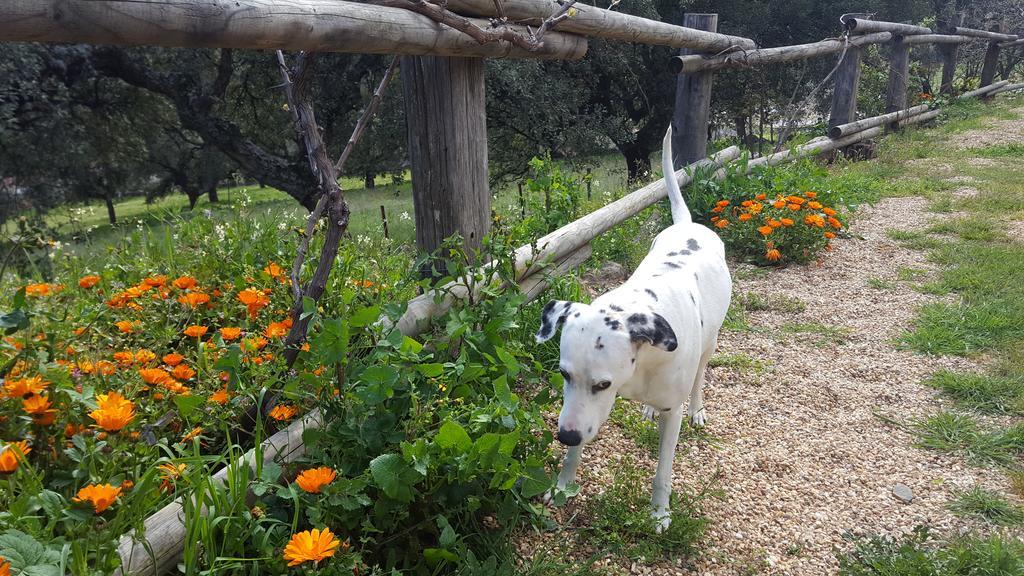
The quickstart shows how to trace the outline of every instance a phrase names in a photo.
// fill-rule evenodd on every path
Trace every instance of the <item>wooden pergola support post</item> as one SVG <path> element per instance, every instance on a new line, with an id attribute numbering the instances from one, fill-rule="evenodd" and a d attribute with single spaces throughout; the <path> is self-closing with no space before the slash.
<path id="1" fill-rule="evenodd" d="M 708 129 L 713 72 L 708 71 L 689 74 L 678 74 L 677 79 L 674 113 L 672 123 L 673 135 L 673 166 L 677 169 L 690 164 L 707 156 Z M 684 14 L 683 27 L 713 32 L 717 31 L 718 14 Z M 679 50 L 681 57 L 695 53 L 691 49 L 683 48 Z"/>
<path id="2" fill-rule="evenodd" d="M 886 101 L 886 113 L 893 112 L 905 109 L 907 102 L 907 94 L 909 75 L 909 66 L 910 46 L 904 43 L 902 37 L 896 35 L 891 44 L 890 65 Z M 897 127 L 895 122 L 889 125 L 892 130 Z"/>
<path id="3" fill-rule="evenodd" d="M 835 84 L 829 122 L 829 128 L 840 125 L 849 123 L 855 120 L 857 104 L 857 96 L 860 74 L 860 66 L 862 54 L 860 47 L 850 45 L 847 50 L 835 74 Z"/>
<path id="4" fill-rule="evenodd" d="M 440 247 L 445 238 L 457 233 L 463 237 L 467 252 L 478 249 L 490 226 L 490 204 L 485 99 L 484 64 L 483 59 L 430 56 L 403 57 L 401 66 L 408 132 L 408 148 L 411 166 L 417 244 L 420 250 L 431 253 Z"/>

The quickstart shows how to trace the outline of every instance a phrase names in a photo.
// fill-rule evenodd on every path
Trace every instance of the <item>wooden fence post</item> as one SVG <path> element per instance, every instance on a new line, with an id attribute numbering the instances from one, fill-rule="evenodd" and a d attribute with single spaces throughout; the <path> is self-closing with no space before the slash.
<path id="1" fill-rule="evenodd" d="M 909 64 L 910 46 L 904 43 L 902 36 L 895 36 L 891 44 L 890 66 L 887 91 L 886 108 L 886 113 L 906 109 L 909 72 Z M 894 129 L 898 126 L 894 123 L 889 127 Z"/>
<path id="2" fill-rule="evenodd" d="M 990 85 L 995 79 L 1000 52 L 999 40 L 992 39 L 988 44 L 981 73 L 981 78 L 980 87 L 984 87 Z M 990 100 L 995 96 L 989 95 L 982 96 L 982 100 Z M 995 26 L 990 30 L 994 32 L 1000 32 L 1000 26 Z"/>
<path id="3" fill-rule="evenodd" d="M 857 104 L 857 94 L 860 74 L 861 48 L 851 45 L 847 50 L 835 74 L 835 83 L 829 123 L 829 128 L 850 122 L 855 120 Z"/>
<path id="4" fill-rule="evenodd" d="M 674 114 L 672 122 L 673 134 L 673 165 L 677 170 L 707 156 L 708 128 L 713 72 L 700 72 L 692 74 L 680 74 L 677 79 Z M 685 14 L 683 23 L 685 27 L 713 32 L 717 31 L 718 14 Z M 682 56 L 696 53 L 686 48 L 679 50 Z"/>
<path id="5" fill-rule="evenodd" d="M 488 181 L 488 160 L 485 103 L 484 64 L 483 59 L 433 56 L 408 56 L 402 58 L 401 69 L 407 121 L 417 244 L 421 251 L 432 252 L 439 248 L 445 238 L 457 233 L 463 237 L 467 251 L 480 248 L 482 238 L 489 232 L 491 203 Z"/>
<path id="6" fill-rule="evenodd" d="M 958 44 L 940 44 L 939 48 L 943 63 L 940 90 L 940 94 L 954 95 L 954 78 L 957 62 Z"/>

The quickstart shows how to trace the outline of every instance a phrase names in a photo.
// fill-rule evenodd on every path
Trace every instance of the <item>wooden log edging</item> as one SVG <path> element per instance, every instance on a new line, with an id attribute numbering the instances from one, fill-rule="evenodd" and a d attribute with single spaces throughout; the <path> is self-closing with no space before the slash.
<path id="1" fill-rule="evenodd" d="M 970 42 L 974 40 L 972 37 L 960 35 L 934 34 L 911 35 L 903 38 L 903 43 L 908 45 L 925 44 L 960 44 Z"/>
<path id="2" fill-rule="evenodd" d="M 1003 49 L 1010 48 L 1024 46 L 1024 39 L 1020 39 L 1018 40 L 1002 42 L 998 45 Z"/>
<path id="3" fill-rule="evenodd" d="M 560 32 L 548 32 L 539 51 L 531 52 L 504 41 L 480 44 L 466 34 L 408 10 L 363 4 L 341 0 L 190 0 L 186 2 L 163 0 L 4 0 L 0 5 L 0 42 L 56 42 L 150 46 L 301 50 L 313 52 L 342 52 L 368 54 L 432 55 L 501 58 L 580 59 L 587 52 L 586 38 Z M 478 20 L 477 25 L 489 27 L 489 20 Z M 516 31 L 529 33 L 525 26 L 515 26 Z"/>
<path id="4" fill-rule="evenodd" d="M 735 52 L 716 56 L 690 55 L 673 57 L 671 64 L 674 71 L 680 74 L 686 74 L 730 68 L 746 68 L 765 64 L 786 62 L 800 60 L 842 52 L 846 43 L 843 39 L 828 39 L 806 44 Z M 894 35 L 888 32 L 849 37 L 849 46 L 855 47 L 891 41 Z"/>
<path id="5" fill-rule="evenodd" d="M 881 32 L 888 32 L 898 35 L 904 36 L 926 34 L 931 34 L 932 30 L 926 27 L 890 22 L 872 20 L 868 19 L 844 16 L 839 19 L 852 34 L 867 34 Z"/>
<path id="6" fill-rule="evenodd" d="M 574 7 L 576 11 L 575 15 L 559 23 L 557 29 L 564 32 L 602 39 L 658 45 L 712 52 L 757 48 L 755 42 L 751 39 L 688 28 L 584 4 L 578 2 Z M 518 23 L 536 26 L 561 7 L 557 0 L 503 0 L 502 5 L 507 18 Z M 498 16 L 494 0 L 447 0 L 447 8 L 457 13 L 469 16 L 492 17 Z"/>
<path id="7" fill-rule="evenodd" d="M 991 40 L 1004 41 L 1014 41 L 1018 39 L 1018 35 L 1005 34 L 996 32 L 960 27 L 955 27 L 950 31 L 954 34 L 979 38 L 986 38 Z"/>
<path id="8" fill-rule="evenodd" d="M 956 98 L 961 99 L 966 99 L 974 97 L 983 96 L 995 90 L 997 90 L 1009 84 L 1009 80 L 1004 80 L 1002 81 L 987 85 L 972 91 L 961 94 Z"/>
<path id="9" fill-rule="evenodd" d="M 828 131 L 828 137 L 834 139 L 841 138 L 866 129 L 881 126 L 902 120 L 926 112 L 930 107 L 926 104 L 910 107 L 912 108 L 903 109 L 889 113 L 831 127 Z"/>

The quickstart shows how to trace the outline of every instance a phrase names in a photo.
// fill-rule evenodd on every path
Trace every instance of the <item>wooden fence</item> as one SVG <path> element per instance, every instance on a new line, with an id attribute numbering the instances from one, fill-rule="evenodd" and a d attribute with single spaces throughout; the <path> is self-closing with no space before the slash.
<path id="1" fill-rule="evenodd" d="M 375 0 L 372 5 L 340 0 L 7 0 L 0 5 L 0 42 L 67 42 L 101 44 L 268 49 L 393 54 L 408 56 L 402 67 L 408 114 L 414 128 L 409 131 L 417 230 L 431 230 L 429 237 L 417 237 L 421 248 L 431 250 L 453 232 L 478 241 L 486 234 L 490 210 L 481 58 L 540 58 L 574 60 L 585 56 L 588 37 L 669 46 L 682 50 L 672 61 L 678 73 L 673 129 L 679 184 L 690 183 L 697 169 L 713 172 L 712 178 L 724 178 L 723 166 L 741 155 L 735 146 L 705 159 L 713 72 L 843 54 L 836 71 L 828 134 L 796 147 L 749 161 L 748 170 L 839 149 L 897 128 L 935 118 L 940 113 L 925 106 L 906 107 L 910 49 L 923 44 L 939 45 L 943 54 L 943 91 L 951 93 L 957 46 L 972 41 L 988 42 L 980 89 L 959 96 L 991 98 L 997 93 L 1024 88 L 1024 84 L 993 81 L 1000 50 L 1019 48 L 1024 42 L 1011 34 L 958 27 L 937 34 L 927 27 L 844 17 L 844 36 L 803 45 L 758 49 L 752 40 L 716 33 L 717 15 L 690 14 L 681 27 L 582 4 L 537 46 L 525 47 L 505 39 L 483 42 L 407 7 L 408 0 Z M 591 240 L 667 196 L 662 178 L 515 251 L 515 284 L 531 298 L 538 296 L 551 276 L 565 273 L 589 258 Z M 182 501 L 176 500 L 146 520 L 143 531 L 125 534 L 119 547 L 123 575 L 158 574 L 173 570 L 181 554 L 185 532 Z M 471 284 L 453 283 L 412 300 L 396 326 L 404 335 L 418 335 L 456 302 L 499 280 L 493 265 L 484 264 Z M 891 45 L 887 113 L 873 118 L 855 119 L 862 48 L 869 44 Z M 316 410 L 266 441 L 262 447 L 264 461 L 292 462 L 303 455 L 302 431 L 321 426 L 321 414 Z M 563 6 L 554 0 L 502 0 L 501 5 L 512 22 L 507 29 L 525 36 Z M 489 19 L 498 16 L 495 0 L 448 0 L 445 5 L 453 15 L 491 34 L 495 31 Z M 472 206 L 470 217 L 439 221 L 431 215 L 442 206 Z M 417 103 L 450 101 L 454 95 L 473 105 L 439 108 Z M 236 465 L 255 465 L 256 451 L 249 451 Z M 465 156 L 445 153 L 451 150 L 465 150 Z M 224 482 L 227 469 L 213 477 Z"/>

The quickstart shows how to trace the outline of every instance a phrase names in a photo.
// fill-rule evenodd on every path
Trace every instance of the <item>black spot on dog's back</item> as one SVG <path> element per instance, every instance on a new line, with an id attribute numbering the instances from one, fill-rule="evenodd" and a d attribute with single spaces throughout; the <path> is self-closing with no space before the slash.
<path id="1" fill-rule="evenodd" d="M 677 269 L 681 267 L 680 265 L 674 262 L 665 262 L 664 264 L 669 267 L 675 269 Z"/>
<path id="2" fill-rule="evenodd" d="M 652 290 L 646 287 L 645 291 L 648 295 L 656 301 L 658 301 L 658 297 L 656 293 Z"/>
<path id="3" fill-rule="evenodd" d="M 619 312 L 623 312 L 622 311 L 624 309 L 617 305 L 613 304 L 608 307 L 613 311 Z"/>
<path id="4" fill-rule="evenodd" d="M 600 350 L 604 348 L 605 347 L 603 343 L 601 342 L 601 338 L 602 337 L 598 336 L 595 343 L 595 349 Z"/>
<path id="5" fill-rule="evenodd" d="M 695 306 L 696 304 L 695 297 L 693 293 L 694 292 L 688 292 L 689 298 L 690 296 L 691 301 Z"/>
<path id="6" fill-rule="evenodd" d="M 701 249 L 700 244 L 694 239 L 692 238 L 687 240 L 687 248 L 692 251 L 697 251 Z"/>

